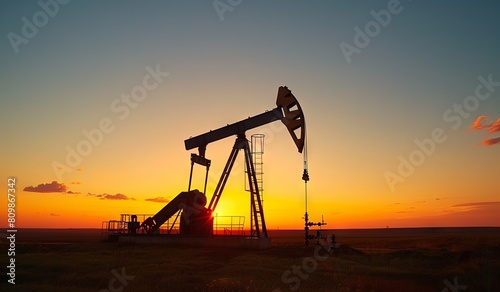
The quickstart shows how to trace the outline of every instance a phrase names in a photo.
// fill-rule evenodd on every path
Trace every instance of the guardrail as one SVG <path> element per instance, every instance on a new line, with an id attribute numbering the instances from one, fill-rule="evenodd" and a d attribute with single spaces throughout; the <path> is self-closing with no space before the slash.
<path id="1" fill-rule="evenodd" d="M 238 235 L 245 236 L 244 227 L 245 216 L 214 216 L 213 231 L 213 235 L 224 235 L 228 236 L 233 235 Z"/>
<path id="2" fill-rule="evenodd" d="M 245 236 L 244 224 L 245 218 L 244 216 L 214 216 L 213 235 L 236 236 Z M 117 237 L 121 235 L 129 234 L 128 225 L 132 214 L 121 214 L 121 220 L 117 220 L 103 221 L 101 228 L 101 240 L 110 239 L 113 237 Z M 172 217 L 159 228 L 159 234 L 169 234 L 179 234 L 179 219 L 176 223 Z M 144 220 L 153 215 L 147 214 L 136 214 L 139 222 L 143 222 Z M 145 234 L 144 230 L 138 229 L 136 234 Z M 170 225 L 173 223 L 173 227 Z"/>

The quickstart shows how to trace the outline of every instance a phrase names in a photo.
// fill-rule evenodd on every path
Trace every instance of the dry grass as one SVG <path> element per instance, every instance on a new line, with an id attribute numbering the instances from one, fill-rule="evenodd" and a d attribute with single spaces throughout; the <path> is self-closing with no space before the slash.
<path id="1" fill-rule="evenodd" d="M 49 241 L 50 236 L 41 243 L 36 243 L 36 236 L 25 236 L 27 243 L 18 242 L 16 257 L 16 286 L 6 284 L 5 275 L 0 286 L 0 291 L 99 291 L 108 287 L 108 283 L 113 277 L 111 270 L 121 271 L 124 266 L 126 274 L 136 276 L 124 287 L 123 292 L 130 291 L 273 291 L 276 287 L 285 292 L 297 287 L 296 291 L 440 291 L 447 287 L 443 281 L 447 278 L 452 284 L 454 278 L 458 276 L 458 283 L 467 286 L 467 291 L 500 291 L 500 242 L 499 229 L 485 229 L 481 232 L 455 229 L 454 233 L 450 231 L 425 234 L 420 230 L 400 236 L 394 233 L 388 236 L 383 231 L 367 233 L 361 231 L 352 233 L 336 231 L 338 243 L 344 244 L 344 253 L 328 257 L 325 261 L 318 262 L 313 272 L 304 274 L 308 278 L 301 279 L 295 274 L 288 275 L 285 279 L 297 279 L 287 284 L 282 281 L 283 274 L 294 266 L 300 266 L 314 255 L 314 246 L 307 248 L 302 245 L 302 232 L 271 232 L 274 246 L 267 250 L 255 250 L 176 248 L 153 245 L 142 246 L 130 244 L 108 243 L 98 243 L 90 233 L 84 243 L 72 243 L 59 232 Z M 2 252 L 0 259 L 1 263 L 7 263 L 6 253 Z M 67 243 L 57 244 L 54 239 Z M 6 246 L 2 244 L 2 250 L 6 251 Z"/>

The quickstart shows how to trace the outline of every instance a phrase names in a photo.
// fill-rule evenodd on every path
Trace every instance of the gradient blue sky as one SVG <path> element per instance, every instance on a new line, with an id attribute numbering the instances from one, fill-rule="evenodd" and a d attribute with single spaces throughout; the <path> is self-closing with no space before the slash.
<path id="1" fill-rule="evenodd" d="M 301 103 L 307 122 L 309 143 L 311 212 L 317 220 L 322 213 L 336 227 L 498 225 L 500 145 L 482 146 L 480 141 L 500 136 L 468 129 L 478 116 L 487 114 L 492 122 L 500 118 L 500 86 L 455 130 L 443 118 L 443 113 L 472 94 L 479 83 L 478 76 L 500 81 L 499 3 L 494 1 L 401 1 L 402 9 L 380 33 L 348 63 L 339 47 L 342 42 L 353 44 L 356 26 L 362 28 L 374 18 L 369 12 L 385 9 L 390 1 L 243 1 L 220 19 L 211 1 L 73 1 L 59 7 L 59 12 L 15 53 L 7 36 L 11 32 L 21 35 L 23 17 L 30 19 L 41 9 L 36 1 L 7 1 L 0 12 L 0 93 L 1 177 L 16 176 L 18 180 L 19 208 L 25 208 L 24 226 L 66 226 L 59 223 L 62 219 L 86 222 L 72 226 L 93 226 L 113 214 L 124 212 L 154 212 L 162 206 L 143 200 L 155 197 L 171 198 L 186 187 L 189 168 L 189 152 L 184 150 L 184 139 L 273 108 L 278 87 L 284 85 L 289 87 Z M 276 125 L 253 131 L 266 133 L 266 215 L 270 227 L 300 227 L 303 210 L 302 161 L 284 128 Z M 81 130 L 96 128 L 101 118 L 110 118 L 116 126 L 79 166 L 81 170 L 66 174 L 62 180 L 55 175 L 51 164 L 55 161 L 64 163 L 67 145 L 73 147 L 84 138 Z M 443 128 L 447 137 L 414 173 L 392 191 L 384 177 L 386 171 L 397 172 L 400 155 L 407 158 L 417 148 L 413 140 L 429 138 L 434 128 Z M 170 75 L 122 121 L 110 109 L 110 103 L 139 84 L 147 73 L 145 67 L 158 65 Z M 214 172 L 223 168 L 233 138 L 209 146 L 207 156 L 214 160 Z M 67 185 L 75 194 L 23 192 L 23 188 L 54 181 Z M 243 192 L 221 201 L 221 212 L 230 215 L 247 214 L 247 206 L 235 208 L 230 205 L 245 196 Z M 87 194 L 124 194 L 137 200 L 100 201 Z M 242 175 L 227 187 L 235 193 L 242 191 Z M 66 211 L 70 202 L 82 206 Z M 214 173 L 209 197 L 218 174 Z"/>

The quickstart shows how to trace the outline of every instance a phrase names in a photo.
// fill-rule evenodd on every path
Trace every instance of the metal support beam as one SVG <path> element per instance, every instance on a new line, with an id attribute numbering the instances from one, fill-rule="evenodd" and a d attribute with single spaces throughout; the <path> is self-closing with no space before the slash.
<path id="1" fill-rule="evenodd" d="M 267 111 L 261 114 L 226 126 L 188 139 L 184 141 L 186 150 L 197 148 L 199 148 L 201 157 L 204 157 L 206 146 L 210 143 L 235 135 L 242 134 L 246 131 L 275 121 L 283 119 L 283 114 L 281 108 L 279 107 L 269 111 Z"/>

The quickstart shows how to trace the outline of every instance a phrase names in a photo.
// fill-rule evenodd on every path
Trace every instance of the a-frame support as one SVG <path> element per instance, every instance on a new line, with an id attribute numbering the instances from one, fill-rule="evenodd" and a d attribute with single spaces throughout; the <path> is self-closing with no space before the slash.
<path id="1" fill-rule="evenodd" d="M 213 211 L 216 207 L 237 157 L 239 150 L 243 149 L 244 151 L 247 177 L 249 184 L 251 199 L 251 203 L 250 207 L 251 211 L 251 218 L 250 223 L 251 236 L 262 238 L 267 238 L 268 236 L 267 230 L 265 222 L 261 199 L 250 148 L 248 140 L 246 138 L 244 133 L 238 135 L 234 145 L 216 188 L 210 202 L 208 209 Z"/>

